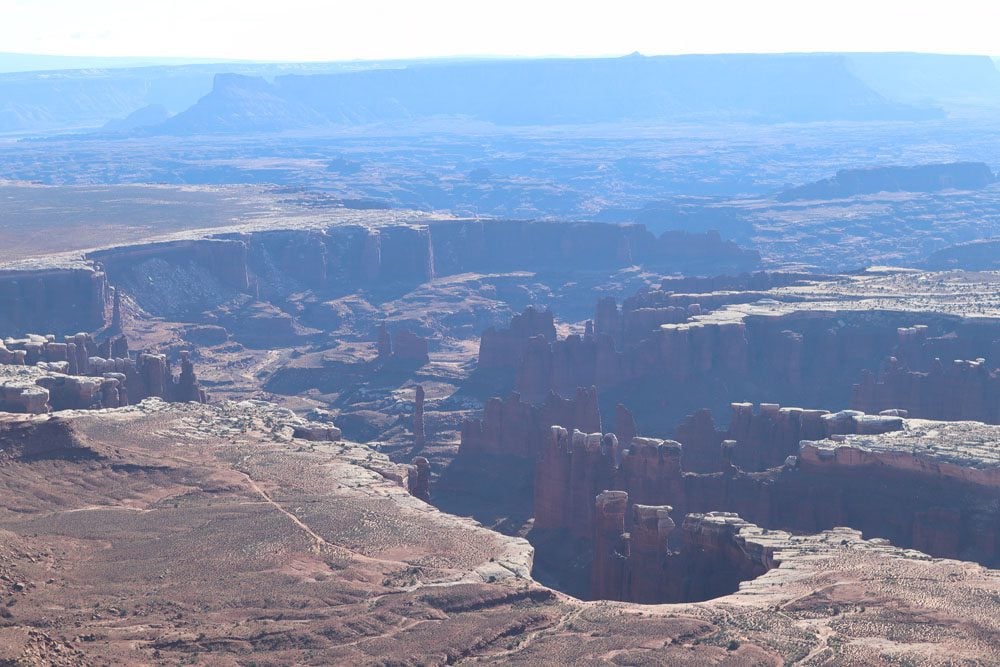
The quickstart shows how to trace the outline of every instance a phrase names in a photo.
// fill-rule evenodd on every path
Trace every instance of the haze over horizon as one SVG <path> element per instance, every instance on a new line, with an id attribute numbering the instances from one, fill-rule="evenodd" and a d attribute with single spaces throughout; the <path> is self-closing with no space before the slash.
<path id="1" fill-rule="evenodd" d="M 721 0 L 670 6 L 646 0 L 623 0 L 612 7 L 608 3 L 512 0 L 502 7 L 452 0 L 410 3 L 399 0 L 378 0 L 358 5 L 301 0 L 243 2 L 220 0 L 210 3 L 180 0 L 171 4 L 106 0 L 80 3 L 69 0 L 0 0 L 0 51 L 9 53 L 85 57 L 165 58 L 191 60 L 326 61 L 469 57 L 614 56 L 637 52 L 649 55 L 734 53 L 835 52 L 908 52 L 997 55 L 993 26 L 1000 22 L 1000 6 L 962 0 L 916 12 L 911 4 L 897 0 L 875 3 L 854 0 L 823 4 L 773 0 L 750 3 Z"/>

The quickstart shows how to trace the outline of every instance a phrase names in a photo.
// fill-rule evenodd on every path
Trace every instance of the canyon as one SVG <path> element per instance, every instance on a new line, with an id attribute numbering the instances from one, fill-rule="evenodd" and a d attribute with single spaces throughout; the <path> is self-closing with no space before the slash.
<path id="1" fill-rule="evenodd" d="M 1000 316 L 998 139 L 1000 74 L 991 58 L 909 54 L 657 56 L 610 58 L 187 65 L 0 74 L 0 214 L 0 664 L 538 664 L 913 665 L 1000 664 Z"/>
<path id="2" fill-rule="evenodd" d="M 15 266 L 4 277 L 9 332 L 0 347 L 2 483 L 9 491 L 0 519 L 11 548 L 0 555 L 0 580 L 16 603 L 0 630 L 10 657 L 66 655 L 69 661 L 202 659 L 209 651 L 248 652 L 278 660 L 362 661 L 395 655 L 433 662 L 476 658 L 494 662 L 633 651 L 639 618 L 658 639 L 659 652 L 752 661 L 811 653 L 864 660 L 884 654 L 852 636 L 876 617 L 903 632 L 913 577 L 940 580 L 939 647 L 970 656 L 990 655 L 995 630 L 988 622 L 972 630 L 953 621 L 995 587 L 1000 555 L 995 370 L 1000 305 L 995 274 L 875 269 L 850 276 L 757 270 L 759 258 L 710 235 L 687 235 L 686 268 L 717 261 L 713 275 L 672 275 L 671 252 L 660 251 L 641 227 L 439 220 L 380 226 L 322 225 L 287 230 L 250 226 L 87 251 L 53 266 Z M 266 551 L 232 560 L 261 593 L 232 588 L 208 558 L 268 544 Z M 56 594 L 65 602 L 57 628 L 76 623 L 73 637 L 39 623 Z M 863 593 L 872 577 L 896 577 L 885 599 Z M 133 630 L 132 616 L 173 628 L 168 635 Z M 304 618 L 292 610 L 323 598 L 329 612 Z M 571 618 L 585 618 L 594 630 L 558 630 Z M 163 549 L 186 556 L 164 566 Z M 848 585 L 826 593 L 831 575 Z M 97 506 L 93 489 L 113 489 Z M 111 552 L 93 551 L 111 535 Z M 525 261 L 522 245 L 539 249 Z"/>

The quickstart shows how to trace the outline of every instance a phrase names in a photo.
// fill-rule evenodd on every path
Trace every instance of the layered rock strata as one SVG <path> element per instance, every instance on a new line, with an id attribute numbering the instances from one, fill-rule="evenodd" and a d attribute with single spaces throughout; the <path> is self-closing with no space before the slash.
<path id="1" fill-rule="evenodd" d="M 54 335 L 43 336 L 31 334 L 23 338 L 8 338 L 0 342 L 0 365 L 30 367 L 38 370 L 28 383 L 25 377 L 4 381 L 3 409 L 13 412 L 43 413 L 53 410 L 120 407 L 152 397 L 181 402 L 207 402 L 207 394 L 198 383 L 193 364 L 185 350 L 181 353 L 179 377 L 173 376 L 166 355 L 141 353 L 133 357 L 129 355 L 124 337 L 110 339 L 99 345 L 89 334 L 80 333 L 65 338 L 65 342 L 57 342 Z M 103 351 L 120 353 L 124 356 L 108 358 L 93 355 Z"/>
<path id="2" fill-rule="evenodd" d="M 992 368 L 984 358 L 969 360 L 956 359 L 946 364 L 936 357 L 931 363 L 927 371 L 913 371 L 895 357 L 890 357 L 878 375 L 865 371 L 853 391 L 852 407 L 859 410 L 875 412 L 893 409 L 906 411 L 910 416 L 930 419 L 953 420 L 974 420 L 993 424 L 1000 423 L 1000 369 Z"/>
<path id="3" fill-rule="evenodd" d="M 589 543 L 602 554 L 629 552 L 614 540 L 615 527 L 639 506 L 673 507 L 673 516 L 720 511 L 734 512 L 763 527 L 808 534 L 842 525 L 890 540 L 895 546 L 916 548 L 935 556 L 976 561 L 993 567 L 1000 563 L 1000 513 L 994 499 L 1000 484 L 999 427 L 970 422 L 934 422 L 848 412 L 822 415 L 820 420 L 827 435 L 817 440 L 802 440 L 797 452 L 781 465 L 761 473 L 749 473 L 732 464 L 739 442 L 720 441 L 722 466 L 718 472 L 696 473 L 683 469 L 683 444 L 635 436 L 628 447 L 621 447 L 613 434 L 570 432 L 556 425 L 551 429 L 548 449 L 537 462 L 535 484 L 535 528 Z M 619 589 L 620 572 L 607 582 L 592 573 L 592 590 Z M 680 548 L 681 535 L 666 535 L 670 548 Z M 596 502 L 605 490 L 620 493 Z M 607 564 L 594 566 L 610 572 Z"/>
<path id="4" fill-rule="evenodd" d="M 515 392 L 506 399 L 491 398 L 486 402 L 483 418 L 464 421 L 461 426 L 460 456 L 491 455 L 508 456 L 536 459 L 546 448 L 552 425 L 565 423 L 589 431 L 599 431 L 601 422 L 596 390 L 580 388 L 571 399 L 564 399 L 552 393 L 542 405 L 534 405 L 526 402 Z"/>
<path id="5" fill-rule="evenodd" d="M 684 577 L 691 598 L 702 597 L 709 583 L 732 594 L 697 604 L 637 607 L 627 603 L 584 604 L 549 590 L 531 579 L 532 546 L 435 510 L 407 492 L 416 476 L 378 451 L 349 442 L 306 442 L 293 434 L 308 425 L 287 411 L 264 403 L 172 404 L 151 400 L 125 408 L 46 416 L 0 415 L 0 535 L 0 586 L 10 600 L 0 632 L 0 658 L 13 664 L 133 664 L 213 661 L 252 654 L 255 660 L 282 664 L 449 663 L 597 664 L 613 656 L 617 662 L 712 663 L 778 664 L 805 658 L 846 664 L 935 663 L 944 655 L 957 662 L 998 662 L 1000 580 L 976 564 L 929 558 L 844 529 L 801 537 L 756 528 L 727 514 L 689 517 L 672 531 L 667 508 L 638 505 L 608 532 L 625 527 L 631 538 L 619 585 L 607 597 L 625 597 L 635 587 Z M 758 578 L 721 587 L 670 554 L 657 579 L 644 563 L 661 549 L 661 534 L 681 534 L 702 559 L 742 578 L 766 569 Z"/>
<path id="6" fill-rule="evenodd" d="M 477 368 L 486 370 L 497 369 L 515 370 L 524 354 L 528 342 L 532 337 L 539 336 L 550 342 L 555 341 L 556 337 L 553 314 L 550 310 L 542 311 L 530 306 L 521 313 L 514 315 L 508 327 L 501 329 L 493 327 L 486 329 L 481 335 Z"/>
<path id="7" fill-rule="evenodd" d="M 110 303 L 110 294 L 106 273 L 95 266 L 83 265 L 70 268 L 33 268 L 0 270 L 0 330 L 19 336 L 37 330 L 65 333 L 73 331 L 92 331 L 103 327 L 106 322 L 106 311 Z"/>
<path id="8" fill-rule="evenodd" d="M 704 473 L 722 471 L 732 464 L 746 471 L 760 471 L 779 466 L 790 456 L 798 455 L 801 440 L 823 438 L 834 434 L 855 433 L 879 433 L 903 428 L 903 420 L 896 414 L 867 415 L 861 411 L 851 410 L 834 413 L 824 410 L 784 407 L 774 403 L 761 403 L 757 408 L 751 403 L 732 403 L 728 429 L 717 430 L 711 412 L 703 409 L 688 417 L 677 428 L 674 438 L 683 444 L 683 466 L 686 471 Z"/>
<path id="9" fill-rule="evenodd" d="M 670 270 L 695 269 L 719 273 L 756 267 L 760 256 L 721 239 L 718 235 L 672 232 L 657 238 L 641 226 L 495 220 L 436 220 L 422 225 L 412 224 L 316 226 L 290 230 L 242 228 L 199 238 L 186 238 L 116 247 L 90 252 L 67 268 L 16 267 L 0 272 L 0 329 L 21 334 L 31 330 L 94 331 L 107 325 L 109 308 L 114 327 L 120 326 L 120 304 L 115 312 L 108 282 L 129 296 L 140 307 L 153 315 L 190 318 L 242 296 L 281 304 L 293 294 L 308 290 L 324 296 L 338 296 L 358 290 L 415 286 L 441 276 L 472 272 L 560 270 L 585 265 L 610 271 L 639 263 Z"/>

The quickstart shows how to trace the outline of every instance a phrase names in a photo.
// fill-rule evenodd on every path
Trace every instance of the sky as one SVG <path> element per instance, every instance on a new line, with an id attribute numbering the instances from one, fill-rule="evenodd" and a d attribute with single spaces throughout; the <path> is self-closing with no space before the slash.
<path id="1" fill-rule="evenodd" d="M 462 56 L 565 56 L 647 54 L 848 51 L 910 51 L 1000 55 L 1000 0 L 619 0 L 600 2 L 583 0 L 247 0 L 0 0 L 0 52 L 97 56 L 139 56 L 300 61 L 357 60 Z"/>

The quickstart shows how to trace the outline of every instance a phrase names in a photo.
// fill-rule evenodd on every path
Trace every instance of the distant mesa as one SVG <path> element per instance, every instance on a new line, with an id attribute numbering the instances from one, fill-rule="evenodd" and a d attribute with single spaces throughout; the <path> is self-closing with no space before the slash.
<path id="1" fill-rule="evenodd" d="M 861 77 L 867 69 L 843 54 L 794 55 L 632 56 L 622 58 L 505 60 L 438 63 L 401 63 L 397 66 L 339 73 L 276 76 L 272 82 L 257 76 L 217 74 L 212 91 L 193 106 L 155 128 L 158 133 L 177 135 L 261 132 L 371 123 L 404 123 L 436 118 L 459 118 L 505 126 L 554 125 L 631 121 L 649 119 L 691 120 L 706 119 L 761 123 L 845 120 L 920 120 L 944 117 L 944 112 L 935 102 L 899 102 L 878 92 L 883 77 Z"/>
<path id="2" fill-rule="evenodd" d="M 602 58 L 376 62 L 366 63 L 222 63 L 184 64 L 107 59 L 90 63 L 110 69 L 79 69 L 86 61 L 67 59 L 26 62 L 23 57 L 0 54 L 0 132 L 60 132 L 99 128 L 146 106 L 161 105 L 173 111 L 189 110 L 181 119 L 162 121 L 161 134 L 262 132 L 375 123 L 418 123 L 439 117 L 507 125 L 556 125 L 651 120 L 767 123 L 841 121 L 888 121 L 942 119 L 957 110 L 992 114 L 1000 105 L 1000 72 L 988 56 L 891 53 L 825 54 L 743 54 Z M 20 70 L 69 68 L 56 74 Z"/>
<path id="3" fill-rule="evenodd" d="M 882 192 L 933 192 L 945 190 L 980 190 L 995 182 L 997 178 L 984 162 L 955 162 L 951 163 L 910 166 L 891 166 L 837 171 L 836 176 L 785 190 L 776 197 L 780 201 L 837 199 Z"/>
<path id="4" fill-rule="evenodd" d="M 933 270 L 944 270 L 961 269 L 973 271 L 989 271 L 1000 270 L 1000 238 L 988 238 L 952 245 L 934 252 L 922 263 L 922 267 Z"/>
<path id="5" fill-rule="evenodd" d="M 162 123 L 168 119 L 171 115 L 164 105 L 156 104 L 151 104 L 138 109 L 124 118 L 111 120 L 102 127 L 103 131 L 116 132 L 126 132 Z"/>

